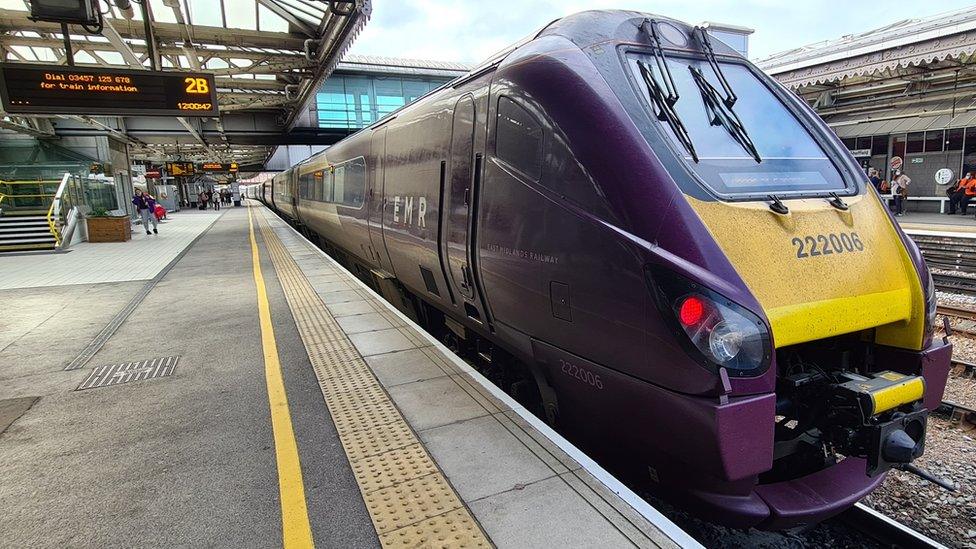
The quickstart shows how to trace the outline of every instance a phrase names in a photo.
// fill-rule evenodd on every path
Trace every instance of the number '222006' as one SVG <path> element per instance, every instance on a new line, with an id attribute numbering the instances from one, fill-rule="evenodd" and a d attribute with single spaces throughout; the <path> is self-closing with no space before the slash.
<path id="1" fill-rule="evenodd" d="M 598 389 L 603 389 L 604 385 L 599 375 L 561 359 L 559 359 L 561 370 L 563 373 L 575 378 Z"/>
<path id="2" fill-rule="evenodd" d="M 791 242 L 796 248 L 796 257 L 801 258 L 863 251 L 865 247 L 857 232 L 829 234 L 819 234 L 815 236 L 794 237 Z"/>

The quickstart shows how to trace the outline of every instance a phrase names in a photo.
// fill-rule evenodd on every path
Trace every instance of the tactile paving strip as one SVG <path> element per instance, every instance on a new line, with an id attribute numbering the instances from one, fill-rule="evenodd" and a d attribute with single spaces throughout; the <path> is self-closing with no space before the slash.
<path id="1" fill-rule="evenodd" d="M 314 370 L 373 523 L 383 547 L 491 547 L 491 543 L 401 415 L 276 234 L 260 216 L 255 216 Z"/>

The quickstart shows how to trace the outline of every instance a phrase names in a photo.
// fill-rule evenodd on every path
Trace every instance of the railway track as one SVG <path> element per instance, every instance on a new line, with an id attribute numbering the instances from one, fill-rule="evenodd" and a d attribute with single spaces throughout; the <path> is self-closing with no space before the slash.
<path id="1" fill-rule="evenodd" d="M 946 549 L 946 546 L 903 524 L 861 503 L 856 503 L 853 507 L 838 516 L 835 520 L 842 522 L 848 527 L 861 533 L 873 539 L 885 547 Z"/>
<path id="2" fill-rule="evenodd" d="M 954 275 L 938 273 L 932 274 L 937 289 L 946 291 L 971 295 L 976 295 L 976 278 Z M 931 262 L 929 266 L 934 266 Z"/>
<path id="3" fill-rule="evenodd" d="M 976 239 L 970 238 L 909 234 L 918 246 L 930 268 L 945 271 L 957 272 L 959 274 L 941 273 L 933 273 L 933 278 L 939 290 L 976 295 L 976 279 L 964 275 L 976 275 Z"/>
<path id="4" fill-rule="evenodd" d="M 937 312 L 940 314 L 962 319 L 976 321 L 976 309 L 973 309 L 951 305 L 938 305 Z"/>

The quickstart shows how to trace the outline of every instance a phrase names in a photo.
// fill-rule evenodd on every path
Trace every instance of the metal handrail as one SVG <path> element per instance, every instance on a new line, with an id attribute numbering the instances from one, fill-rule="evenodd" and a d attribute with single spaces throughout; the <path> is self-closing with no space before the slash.
<path id="1" fill-rule="evenodd" d="M 60 231 L 54 219 L 60 219 L 61 205 L 62 196 L 71 177 L 71 173 L 65 173 L 62 178 L 59 186 L 53 197 L 50 207 L 47 214 L 47 221 L 51 232 L 56 242 L 56 248 L 61 248 L 61 236 Z"/>
<path id="2" fill-rule="evenodd" d="M 50 184 L 58 180 L 6 180 L 0 179 L 0 185 L 39 185 Z"/>

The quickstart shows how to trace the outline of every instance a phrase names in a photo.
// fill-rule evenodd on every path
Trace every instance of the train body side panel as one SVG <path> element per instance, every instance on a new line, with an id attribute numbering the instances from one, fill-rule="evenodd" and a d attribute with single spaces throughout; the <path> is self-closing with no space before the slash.
<path id="1" fill-rule="evenodd" d="M 386 140 L 386 154 L 383 223 L 385 244 L 398 280 L 416 294 L 447 308 L 452 307 L 448 285 L 442 270 L 438 253 L 438 234 L 442 169 L 446 174 L 451 134 L 451 117 L 454 93 L 450 93 L 426 105 L 412 116 L 404 116 L 388 125 Z"/>

